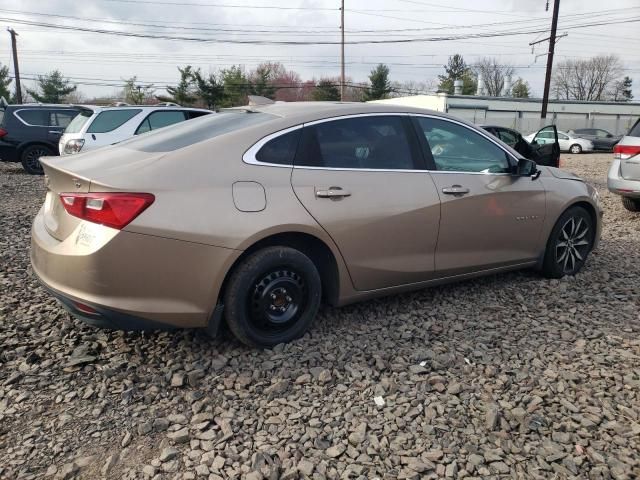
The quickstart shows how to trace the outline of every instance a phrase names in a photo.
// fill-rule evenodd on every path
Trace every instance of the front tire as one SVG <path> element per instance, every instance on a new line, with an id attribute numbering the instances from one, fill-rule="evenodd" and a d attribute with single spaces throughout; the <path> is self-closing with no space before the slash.
<path id="1" fill-rule="evenodd" d="M 622 197 L 622 203 L 625 208 L 626 209 L 631 212 L 640 212 L 640 200 L 638 199 L 634 199 L 627 197 Z"/>
<path id="2" fill-rule="evenodd" d="M 582 153 L 582 148 L 581 146 L 577 144 L 574 144 L 570 146 L 570 153 L 574 154 L 578 154 Z"/>
<path id="3" fill-rule="evenodd" d="M 581 270 L 593 246 L 595 235 L 595 225 L 590 215 L 584 208 L 576 206 L 570 208 L 562 214 L 556 223 L 552 231 L 547 244 L 543 266 L 543 274 L 549 278 L 560 278 L 566 275 L 575 275 Z"/>
<path id="4" fill-rule="evenodd" d="M 42 145 L 32 145 L 27 147 L 22 151 L 21 158 L 21 163 L 24 169 L 28 174 L 35 175 L 40 175 L 44 174 L 42 166 L 39 161 L 39 158 L 43 156 L 48 156 L 52 155 L 52 151 L 49 147 Z"/>
<path id="5" fill-rule="evenodd" d="M 299 338 L 307 331 L 317 313 L 321 298 L 321 279 L 315 264 L 300 251 L 287 247 L 268 247 L 251 254 L 233 271 L 224 294 L 225 310 L 225 319 L 230 329 L 239 340 L 247 345 L 257 347 L 270 347 Z"/>

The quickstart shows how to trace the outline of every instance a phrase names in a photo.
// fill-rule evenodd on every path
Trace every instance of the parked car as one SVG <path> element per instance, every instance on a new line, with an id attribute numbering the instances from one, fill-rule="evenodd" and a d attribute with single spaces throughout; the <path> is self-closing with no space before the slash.
<path id="1" fill-rule="evenodd" d="M 498 138 L 522 155 L 524 157 L 533 160 L 539 165 L 558 167 L 560 158 L 560 151 L 557 139 L 557 132 L 556 127 L 552 125 L 542 128 L 536 135 L 546 135 L 546 132 L 551 132 L 555 141 L 542 144 L 531 144 L 525 140 L 518 131 L 506 127 L 489 125 L 481 125 L 482 128 Z"/>
<path id="2" fill-rule="evenodd" d="M 302 336 L 310 326 L 322 300 L 337 305 L 507 270 L 536 267 L 551 278 L 578 273 L 599 240 L 602 214 L 596 190 L 573 174 L 551 167 L 538 166 L 483 130 L 446 114 L 414 108 L 368 103 L 295 102 L 237 109 L 201 118 L 134 138 L 105 149 L 43 162 L 48 181 L 46 200 L 33 222 L 31 257 L 34 274 L 75 315 L 95 325 L 119 328 L 204 327 L 215 333 L 222 317 L 237 338 L 249 345 L 270 346 Z"/>
<path id="3" fill-rule="evenodd" d="M 65 128 L 80 111 L 80 107 L 69 105 L 35 104 L 6 104 L 0 107 L 0 160 L 7 162 L 21 162 L 24 170 L 30 174 L 42 174 L 42 168 L 38 160 L 42 156 L 58 155 L 58 142 Z"/>
<path id="4" fill-rule="evenodd" d="M 557 137 L 561 152 L 562 151 L 577 154 L 587 152 L 591 152 L 595 149 L 593 143 L 589 140 L 571 135 L 567 132 L 557 131 Z M 556 141 L 550 131 L 545 131 L 528 135 L 524 137 L 529 143 L 543 144 Z"/>
<path id="5" fill-rule="evenodd" d="M 145 106 L 141 105 L 129 106 L 90 107 L 82 108 L 79 114 L 67 127 L 59 142 L 59 155 L 68 155 L 101 147 L 114 144 L 136 135 L 198 117 L 209 114 L 214 112 L 208 110 L 164 105 Z"/>
<path id="6" fill-rule="evenodd" d="M 574 136 L 591 140 L 594 146 L 594 150 L 607 151 L 613 151 L 613 147 L 619 142 L 622 136 L 614 135 L 607 131 L 602 129 L 587 128 L 583 129 L 579 129 L 569 130 L 568 134 Z"/>
<path id="7" fill-rule="evenodd" d="M 640 212 L 640 118 L 627 134 L 614 147 L 614 160 L 608 173 L 608 189 L 613 193 L 621 195 L 623 204 L 626 209 L 633 212 Z"/>

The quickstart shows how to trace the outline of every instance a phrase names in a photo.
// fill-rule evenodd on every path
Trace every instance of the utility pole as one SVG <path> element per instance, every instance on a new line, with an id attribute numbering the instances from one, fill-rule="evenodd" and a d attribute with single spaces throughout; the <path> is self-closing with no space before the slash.
<path id="1" fill-rule="evenodd" d="M 16 39 L 17 34 L 13 28 L 9 27 L 6 29 L 10 32 L 12 44 L 13 57 L 14 67 L 15 83 L 16 87 L 16 100 L 18 104 L 22 104 L 22 99 L 20 79 L 17 50 Z"/>
<path id="2" fill-rule="evenodd" d="M 341 74 L 340 93 L 340 97 L 341 101 L 345 101 L 345 48 L 344 17 L 344 0 L 341 0 Z"/>
<path id="3" fill-rule="evenodd" d="M 546 119 L 549 96 L 554 54 L 556 39 L 556 34 L 560 0 L 554 0 L 554 5 L 551 30 L 549 41 L 549 47 L 547 61 L 545 81 L 541 114 L 541 119 Z"/>

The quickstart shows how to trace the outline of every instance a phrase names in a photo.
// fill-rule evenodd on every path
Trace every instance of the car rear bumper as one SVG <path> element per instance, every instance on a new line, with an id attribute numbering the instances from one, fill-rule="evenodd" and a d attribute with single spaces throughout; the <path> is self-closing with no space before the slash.
<path id="1" fill-rule="evenodd" d="M 34 272 L 41 282 L 74 315 L 94 325 L 128 330 L 166 328 L 184 328 L 207 327 L 215 312 L 219 292 L 225 274 L 241 251 L 122 231 L 110 235 L 106 243 L 98 238 L 96 247 L 85 244 L 92 241 L 86 230 L 79 227 L 62 242 L 51 236 L 45 228 L 42 210 L 35 218 L 32 229 L 31 262 Z M 108 228 L 94 225 L 95 228 Z"/>
<path id="2" fill-rule="evenodd" d="M 9 162 L 19 162 L 20 160 L 16 146 L 10 143 L 0 141 L 0 161 Z"/>
<path id="3" fill-rule="evenodd" d="M 640 180 L 634 180 L 624 179 L 621 175 L 620 168 L 621 164 L 620 160 L 615 159 L 612 164 L 609 170 L 607 180 L 607 185 L 610 192 L 627 197 L 634 198 L 640 198 Z"/>

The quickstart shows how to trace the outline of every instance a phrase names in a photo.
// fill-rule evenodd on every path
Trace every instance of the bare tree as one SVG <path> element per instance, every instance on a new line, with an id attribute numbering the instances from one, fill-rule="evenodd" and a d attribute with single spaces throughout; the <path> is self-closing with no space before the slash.
<path id="1" fill-rule="evenodd" d="M 392 92 L 388 95 L 392 98 L 397 97 L 409 96 L 432 93 L 436 88 L 436 84 L 434 80 L 426 81 L 418 81 L 411 80 L 407 81 L 396 81 L 391 84 Z"/>
<path id="2" fill-rule="evenodd" d="M 623 69 L 619 58 L 615 55 L 593 57 L 585 60 L 569 59 L 559 63 L 555 70 L 553 78 L 553 91 L 556 98 L 561 99 L 597 101 L 611 99 L 615 94 L 616 83 L 620 78 Z"/>
<path id="3" fill-rule="evenodd" d="M 514 74 L 515 70 L 513 66 L 502 64 L 500 64 L 496 58 L 484 57 L 473 66 L 473 69 L 477 76 L 481 76 L 484 86 L 486 95 L 495 97 L 500 96 L 504 86 L 505 78 Z"/>

